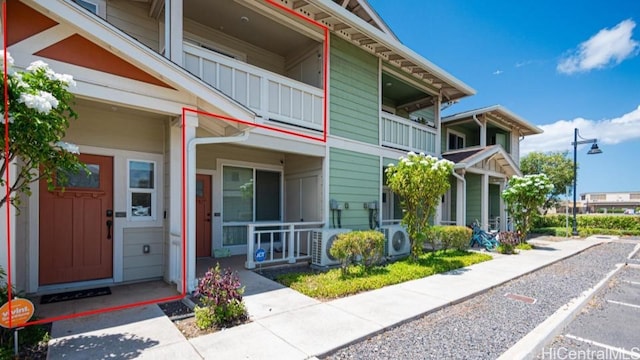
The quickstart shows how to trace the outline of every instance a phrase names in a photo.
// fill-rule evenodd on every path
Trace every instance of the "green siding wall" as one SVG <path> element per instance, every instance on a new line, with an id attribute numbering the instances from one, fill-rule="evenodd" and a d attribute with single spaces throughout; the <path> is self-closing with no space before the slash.
<path id="1" fill-rule="evenodd" d="M 501 200 L 500 191 L 500 186 L 495 184 L 489 184 L 489 218 L 491 219 L 500 216 L 500 204 Z"/>
<path id="2" fill-rule="evenodd" d="M 330 75 L 330 134 L 373 144 L 379 144 L 379 113 L 378 78 L 378 59 L 339 38 L 331 36 Z"/>
<path id="3" fill-rule="evenodd" d="M 457 133 L 462 133 L 465 137 L 465 147 L 478 146 L 480 143 L 480 132 L 479 128 L 475 131 L 470 130 L 460 126 L 449 126 L 442 129 L 441 134 L 441 151 L 443 152 L 448 151 L 447 146 L 447 139 L 448 135 L 447 132 L 447 128 L 453 130 Z"/>
<path id="4" fill-rule="evenodd" d="M 468 226 L 470 224 L 476 220 L 481 221 L 481 176 L 476 174 L 467 173 L 465 176 L 466 182 L 466 189 L 467 193 L 466 202 L 466 220 Z"/>
<path id="5" fill-rule="evenodd" d="M 380 163 L 379 157 L 341 149 L 331 148 L 330 152 L 329 197 L 336 200 L 342 204 L 348 203 L 350 208 L 342 210 L 342 216 L 341 223 L 343 228 L 354 229 L 369 229 L 368 217 L 369 213 L 362 205 L 366 202 L 371 202 L 379 199 L 381 189 L 380 184 Z M 330 213 L 329 226 L 333 227 L 331 220 L 333 215 Z"/>
<path id="6" fill-rule="evenodd" d="M 449 217 L 452 220 L 458 220 L 457 217 L 457 195 L 458 197 L 457 190 L 457 178 L 453 176 L 450 176 L 449 181 L 450 179 L 450 191 L 451 197 L 450 195 L 451 207 Z"/>

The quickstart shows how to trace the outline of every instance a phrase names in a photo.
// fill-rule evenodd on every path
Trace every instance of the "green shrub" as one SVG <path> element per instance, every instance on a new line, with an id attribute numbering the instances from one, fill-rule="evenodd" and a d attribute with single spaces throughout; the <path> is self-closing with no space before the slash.
<path id="1" fill-rule="evenodd" d="M 501 244 L 496 247 L 496 252 L 500 253 L 501 254 L 508 254 L 508 255 L 512 254 L 516 254 L 518 253 L 514 251 L 515 247 L 511 245 L 505 244 Z"/>
<path id="2" fill-rule="evenodd" d="M 341 262 L 342 275 L 346 275 L 348 269 L 351 264 L 358 262 L 362 264 L 367 269 L 376 264 L 379 263 L 384 253 L 384 245 L 385 241 L 384 234 L 378 231 L 370 230 L 365 231 L 355 231 L 339 234 L 337 238 L 333 243 L 330 249 L 330 254 Z"/>
<path id="3" fill-rule="evenodd" d="M 229 268 L 221 271 L 219 263 L 215 268 L 210 268 L 204 276 L 199 282 L 195 294 L 202 305 L 196 313 L 196 324 L 202 328 L 210 327 L 214 324 L 220 326 L 222 326 L 246 319 L 247 313 L 242 296 L 244 292 L 244 288 L 241 284 L 238 275 Z"/>
<path id="4" fill-rule="evenodd" d="M 614 215 L 610 216 L 606 215 L 577 215 L 577 227 L 580 228 L 588 227 L 592 228 L 609 229 L 614 229 L 631 231 L 640 230 L 640 216 L 636 215 Z M 565 228 L 567 224 L 567 216 L 564 214 L 555 214 L 553 215 L 548 215 L 537 218 L 534 223 L 534 228 Z M 570 214 L 568 220 L 569 227 L 572 227 L 573 220 Z"/>
<path id="5" fill-rule="evenodd" d="M 533 248 L 534 247 L 530 244 L 526 242 L 523 242 L 519 244 L 514 247 L 519 250 L 532 250 Z"/>
<path id="6" fill-rule="evenodd" d="M 496 251 L 503 254 L 514 254 L 516 246 L 520 244 L 521 240 L 517 232 L 509 231 L 499 232 L 499 240 L 500 244 L 497 248 Z"/>
<path id="7" fill-rule="evenodd" d="M 598 228 L 578 227 L 579 237 L 587 237 L 593 235 L 601 235 L 624 236 L 640 236 L 640 230 L 631 230 L 609 229 Z M 531 231 L 534 233 L 545 235 L 563 237 L 572 236 L 572 227 L 567 228 L 563 226 L 564 227 L 552 227 L 538 228 Z"/>
<path id="8" fill-rule="evenodd" d="M 333 299 L 362 292 L 381 288 L 385 286 L 396 284 L 468 266 L 492 259 L 490 255 L 482 253 L 452 250 L 425 253 L 420 256 L 417 261 L 409 257 L 405 259 L 382 266 L 376 266 L 366 271 L 362 271 L 362 267 L 358 267 L 361 271 L 352 273 L 348 276 L 343 276 L 341 270 L 335 269 L 319 273 L 292 273 L 279 275 L 276 280 L 282 284 L 311 297 L 322 299 Z"/>
<path id="9" fill-rule="evenodd" d="M 201 329 L 207 329 L 213 327 L 215 324 L 213 311 L 208 307 L 202 307 L 197 304 L 194 308 L 194 312 L 195 316 L 196 326 Z"/>
<path id="10" fill-rule="evenodd" d="M 472 231 L 470 228 L 463 226 L 432 226 L 427 236 L 426 242 L 431 245 L 434 250 L 439 247 L 443 250 L 451 249 L 462 250 L 466 250 L 469 246 L 469 242 L 472 235 Z"/>

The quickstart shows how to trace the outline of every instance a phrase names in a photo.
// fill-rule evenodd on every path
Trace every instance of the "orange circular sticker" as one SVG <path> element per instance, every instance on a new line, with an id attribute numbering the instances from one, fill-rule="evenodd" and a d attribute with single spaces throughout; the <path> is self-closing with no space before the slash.
<path id="1" fill-rule="evenodd" d="M 17 298 L 11 301 L 11 310 L 9 310 L 9 301 L 0 307 L 0 326 L 7 328 L 13 327 L 17 327 L 24 324 L 30 320 L 34 313 L 34 306 L 32 302 L 27 299 Z M 10 312 L 11 314 L 11 327 L 9 324 Z"/>

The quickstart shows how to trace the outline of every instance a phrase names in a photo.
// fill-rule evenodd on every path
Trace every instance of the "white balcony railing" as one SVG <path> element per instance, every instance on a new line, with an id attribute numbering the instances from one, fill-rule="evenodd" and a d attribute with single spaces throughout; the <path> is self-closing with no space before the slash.
<path id="1" fill-rule="evenodd" d="M 268 71 L 255 66 L 244 63 L 188 43 L 184 41 L 183 46 L 184 55 L 183 60 L 186 69 L 213 87 L 251 109 L 264 118 L 283 122 L 311 129 L 322 130 L 323 122 L 323 90 Z"/>
<path id="2" fill-rule="evenodd" d="M 294 264 L 297 260 L 311 259 L 311 230 L 322 227 L 324 222 L 301 222 L 289 223 L 273 222 L 271 223 L 253 223 L 247 225 L 247 259 L 245 265 L 246 268 L 252 269 L 256 267 L 255 251 L 260 248 L 264 249 L 266 253 L 265 259 L 259 264 L 270 264 L 286 262 Z"/>
<path id="3" fill-rule="evenodd" d="M 381 127 L 382 145 L 402 150 L 419 152 L 432 153 L 436 153 L 436 138 L 437 132 L 435 128 L 407 119 L 394 115 L 386 113 L 381 113 Z"/>

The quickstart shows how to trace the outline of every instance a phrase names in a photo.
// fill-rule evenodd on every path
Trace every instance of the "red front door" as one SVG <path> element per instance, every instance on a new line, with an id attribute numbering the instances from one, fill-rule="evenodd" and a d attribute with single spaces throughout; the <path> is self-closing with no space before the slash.
<path id="1" fill-rule="evenodd" d="M 196 174 L 196 257 L 209 257 L 212 255 L 211 246 L 211 176 L 208 175 Z"/>
<path id="2" fill-rule="evenodd" d="M 113 210 L 113 157 L 82 154 L 78 157 L 91 170 L 89 175 L 82 171 L 69 177 L 68 184 L 63 189 L 48 190 L 45 180 L 40 181 L 39 202 L 39 285 L 45 285 L 108 278 L 112 278 L 113 260 L 113 218 L 106 213 Z"/>

